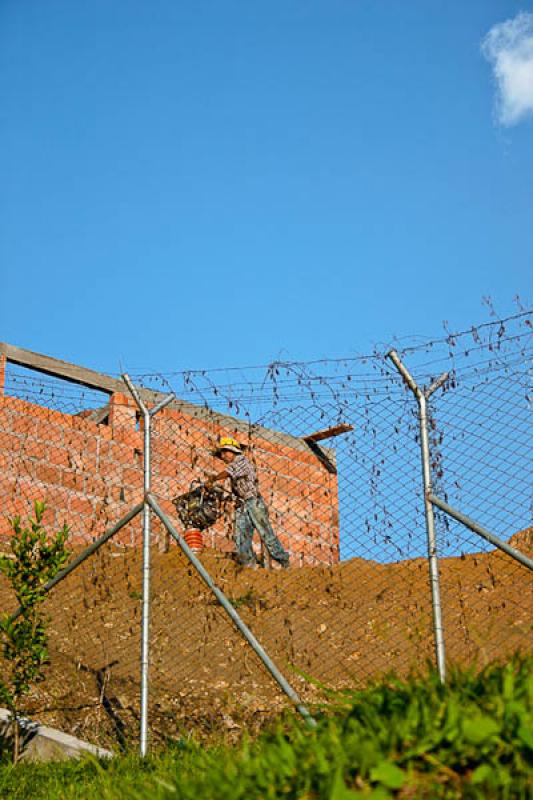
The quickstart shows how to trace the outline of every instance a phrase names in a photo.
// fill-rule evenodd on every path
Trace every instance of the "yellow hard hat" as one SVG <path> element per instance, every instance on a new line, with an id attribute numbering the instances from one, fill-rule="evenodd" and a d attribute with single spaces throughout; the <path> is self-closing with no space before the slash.
<path id="1" fill-rule="evenodd" d="M 223 450 L 228 450 L 235 453 L 240 454 L 242 453 L 242 449 L 239 443 L 234 438 L 230 437 L 219 437 L 218 444 L 214 454 L 219 454 Z"/>

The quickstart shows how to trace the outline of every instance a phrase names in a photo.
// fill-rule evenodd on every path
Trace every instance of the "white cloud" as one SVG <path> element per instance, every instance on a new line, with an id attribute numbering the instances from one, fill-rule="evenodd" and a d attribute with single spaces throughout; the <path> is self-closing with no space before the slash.
<path id="1" fill-rule="evenodd" d="M 525 117 L 533 113 L 533 13 L 521 12 L 514 18 L 493 26 L 484 39 L 482 45 L 483 56 L 491 63 L 497 88 L 496 105 L 496 116 L 503 125 L 510 126 L 516 124 Z"/>

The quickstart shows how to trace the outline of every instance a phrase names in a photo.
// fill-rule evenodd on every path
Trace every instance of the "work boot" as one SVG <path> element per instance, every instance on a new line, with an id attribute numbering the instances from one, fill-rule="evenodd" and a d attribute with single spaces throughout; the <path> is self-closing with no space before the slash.
<path id="1" fill-rule="evenodd" d="M 249 560 L 251 561 L 243 560 L 238 554 L 235 560 L 238 566 L 242 568 L 253 568 L 257 569 L 259 565 L 258 564 L 256 560 Z"/>

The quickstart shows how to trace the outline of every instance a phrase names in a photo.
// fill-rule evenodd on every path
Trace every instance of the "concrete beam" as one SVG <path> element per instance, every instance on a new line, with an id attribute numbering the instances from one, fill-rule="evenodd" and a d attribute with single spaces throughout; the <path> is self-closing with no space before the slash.
<path id="1" fill-rule="evenodd" d="M 99 372 L 6 343 L 0 342 L 0 355 L 4 355 L 7 362 L 15 364 L 92 389 L 104 392 L 109 395 L 118 392 L 125 393 L 126 387 L 123 381 Z M 211 421 L 225 428 L 238 432 L 247 437 L 251 429 L 249 423 L 228 415 L 205 408 L 183 400 L 177 399 L 169 404 L 168 408 L 176 410 L 194 418 Z M 301 451 L 309 451 L 306 442 L 299 437 L 259 426 L 252 425 L 252 432 L 276 444 L 285 445 Z M 138 393 L 147 405 L 155 405 L 167 395 L 158 391 L 141 388 Z M 322 449 L 331 463 L 335 464 L 335 453 L 333 449 L 323 447 Z"/>

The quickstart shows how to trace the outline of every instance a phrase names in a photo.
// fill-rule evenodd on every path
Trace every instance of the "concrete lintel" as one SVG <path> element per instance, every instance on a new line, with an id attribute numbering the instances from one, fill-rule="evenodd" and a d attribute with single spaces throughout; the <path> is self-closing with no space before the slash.
<path id="1" fill-rule="evenodd" d="M 88 368 L 83 367 L 6 343 L 0 342 L 0 355 L 4 355 L 8 362 L 93 389 L 101 391 L 109 395 L 117 392 L 125 393 L 126 387 L 123 381 Z M 257 425 L 253 425 L 226 414 L 208 409 L 177 398 L 169 404 L 168 408 L 179 411 L 194 418 L 210 421 L 220 426 L 247 436 L 251 431 L 274 443 L 287 446 L 300 451 L 309 451 L 307 444 L 299 437 Z M 141 388 L 139 392 L 144 402 L 148 405 L 158 404 L 167 394 L 154 390 Z M 335 449 L 322 447 L 330 461 L 335 464 Z"/>

